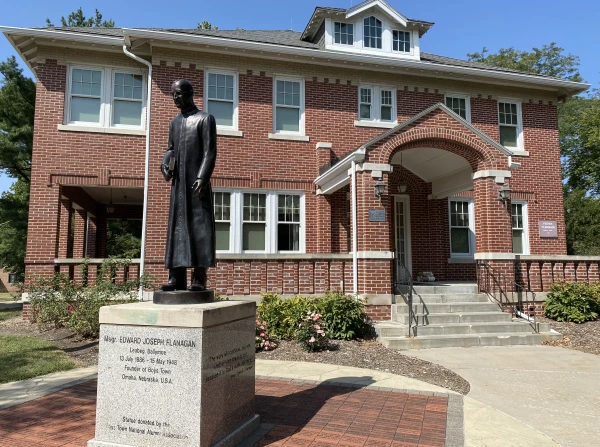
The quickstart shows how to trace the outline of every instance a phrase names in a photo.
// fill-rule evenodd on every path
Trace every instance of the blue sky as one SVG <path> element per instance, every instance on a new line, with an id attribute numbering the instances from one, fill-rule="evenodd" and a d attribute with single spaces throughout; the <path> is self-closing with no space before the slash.
<path id="1" fill-rule="evenodd" d="M 554 42 L 582 60 L 580 70 L 584 79 L 596 87 L 600 81 L 600 59 L 596 48 L 600 39 L 600 3 L 596 0 L 570 0 L 568 4 L 554 0 L 527 0 L 504 2 L 495 2 L 487 0 L 463 0 L 456 2 L 445 0 L 410 1 L 386 0 L 389 4 L 403 14 L 411 18 L 435 22 L 435 26 L 421 39 L 421 51 L 465 59 L 467 53 L 478 51 L 485 45 L 493 52 L 500 48 L 513 46 L 524 50 Z M 85 15 L 91 15 L 96 7 L 107 18 L 113 19 L 118 27 L 195 27 L 198 21 L 207 20 L 223 29 L 291 29 L 302 31 L 316 6 L 350 7 L 360 1 L 340 0 L 201 0 L 181 2 L 170 2 L 151 0 L 106 0 L 99 2 L 76 0 L 30 0 L 25 4 L 8 0 L 3 2 L 0 25 L 23 27 L 44 26 L 47 16 L 56 25 L 60 25 L 60 17 L 82 6 Z M 0 61 L 15 53 L 5 37 L 0 35 Z M 13 180 L 0 175 L 0 192 L 8 188 Z M 176 4 L 183 4 L 189 10 L 181 12 Z"/>

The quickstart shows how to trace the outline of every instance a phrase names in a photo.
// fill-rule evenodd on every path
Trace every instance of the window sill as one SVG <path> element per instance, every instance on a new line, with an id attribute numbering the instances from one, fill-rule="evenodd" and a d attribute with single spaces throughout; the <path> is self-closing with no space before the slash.
<path id="1" fill-rule="evenodd" d="M 511 152 L 516 156 L 528 157 L 529 156 L 529 152 L 524 150 L 517 150 L 519 149 L 513 150 L 511 148 Z"/>
<path id="2" fill-rule="evenodd" d="M 228 129 L 221 129 L 217 128 L 217 135 L 220 136 L 241 137 L 243 137 L 243 131 Z"/>
<path id="3" fill-rule="evenodd" d="M 448 258 L 448 264 L 475 264 L 476 262 L 475 258 L 470 257 L 466 257 L 462 258 L 458 257 L 450 257 L 452 258 Z"/>
<path id="4" fill-rule="evenodd" d="M 142 129 L 135 129 L 115 128 L 88 126 L 64 125 L 57 125 L 57 130 L 61 131 L 76 132 L 98 133 L 111 134 L 118 134 L 133 135 L 146 136 L 146 130 Z"/>
<path id="5" fill-rule="evenodd" d="M 396 122 L 385 122 L 363 121 L 357 120 L 355 121 L 354 122 L 354 126 L 357 127 L 366 127 L 381 128 L 385 128 L 390 129 L 395 127 L 399 124 Z"/>
<path id="6" fill-rule="evenodd" d="M 310 137 L 309 136 L 299 135 L 283 134 L 275 133 L 277 134 L 272 133 L 268 133 L 268 138 L 274 140 L 280 140 L 297 141 L 306 142 L 310 141 Z"/>

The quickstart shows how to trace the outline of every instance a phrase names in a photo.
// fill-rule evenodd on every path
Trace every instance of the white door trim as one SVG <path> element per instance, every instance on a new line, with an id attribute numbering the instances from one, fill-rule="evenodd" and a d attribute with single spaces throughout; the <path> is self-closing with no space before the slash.
<path id="1" fill-rule="evenodd" d="M 404 205 L 404 222 L 406 251 L 406 266 L 412 275 L 412 258 L 410 212 L 410 197 L 407 195 L 394 195 L 394 230 L 395 252 L 399 245 L 398 236 L 398 220 L 397 216 L 398 204 L 401 201 Z"/>

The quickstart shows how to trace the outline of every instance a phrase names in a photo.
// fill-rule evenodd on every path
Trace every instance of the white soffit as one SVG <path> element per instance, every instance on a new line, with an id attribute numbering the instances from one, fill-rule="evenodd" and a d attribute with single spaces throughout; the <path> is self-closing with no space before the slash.
<path id="1" fill-rule="evenodd" d="M 425 147 L 421 148 L 408 149 L 397 153 L 392 157 L 391 165 L 400 165 L 401 154 L 402 152 L 402 166 L 427 182 L 431 182 L 438 178 L 450 175 L 454 173 L 468 169 L 469 172 L 473 172 L 467 160 L 462 157 L 451 152 L 436 148 L 429 148 Z M 396 171 L 400 170 L 397 167 Z"/>

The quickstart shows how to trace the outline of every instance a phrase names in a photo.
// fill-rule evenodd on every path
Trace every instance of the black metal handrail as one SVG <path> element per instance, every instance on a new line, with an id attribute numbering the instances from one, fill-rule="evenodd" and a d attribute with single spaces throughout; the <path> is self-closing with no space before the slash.
<path id="1" fill-rule="evenodd" d="M 479 291 L 485 293 L 494 300 L 502 307 L 509 307 L 515 316 L 528 320 L 535 332 L 539 332 L 534 319 L 527 312 L 530 305 L 534 303 L 535 299 L 535 293 L 527 287 L 518 284 L 513 280 L 490 265 L 489 263 L 482 260 L 477 260 L 477 282 Z"/>
<path id="2" fill-rule="evenodd" d="M 413 279 L 409 270 L 402 262 L 398 252 L 396 252 L 396 280 L 393 284 L 395 293 L 402 295 L 405 302 L 408 306 L 408 336 L 412 338 L 413 332 L 412 334 L 413 320 L 417 326 L 417 319 L 413 307 Z"/>

